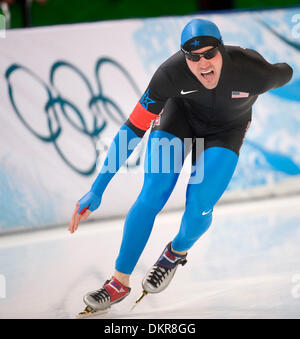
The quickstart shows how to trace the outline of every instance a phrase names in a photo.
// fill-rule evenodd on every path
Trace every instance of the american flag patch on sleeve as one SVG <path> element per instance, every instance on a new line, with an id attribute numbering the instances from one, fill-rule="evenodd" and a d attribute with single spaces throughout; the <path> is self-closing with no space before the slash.
<path id="1" fill-rule="evenodd" d="M 249 97 L 249 93 L 246 92 L 232 91 L 232 98 L 244 98 Z"/>

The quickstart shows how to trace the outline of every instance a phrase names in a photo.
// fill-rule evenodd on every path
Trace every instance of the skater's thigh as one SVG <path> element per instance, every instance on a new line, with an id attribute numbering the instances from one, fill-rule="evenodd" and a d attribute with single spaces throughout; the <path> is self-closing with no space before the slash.
<path id="1" fill-rule="evenodd" d="M 147 178 L 147 174 L 164 174 L 164 179 L 166 183 L 174 180 L 168 175 L 175 174 L 179 174 L 182 168 L 185 159 L 191 150 L 193 137 L 193 132 L 185 117 L 185 111 L 179 99 L 171 98 L 167 102 L 160 116 L 156 119 L 152 126 L 149 137 L 147 147 L 147 151 L 145 161 L 145 173 Z M 151 179 L 161 179 L 161 177 L 155 176 L 151 176 Z"/>
<path id="2" fill-rule="evenodd" d="M 247 119 L 239 124 L 228 129 L 203 137 L 204 142 L 203 147 L 196 147 L 197 144 L 194 141 L 192 151 L 192 163 L 195 164 L 196 159 L 201 155 L 202 151 L 214 147 L 221 147 L 235 152 L 239 157 L 239 153 L 244 141 L 246 134 L 251 122 L 251 121 Z M 211 155 L 211 163 L 213 164 L 214 159 Z"/>
<path id="3" fill-rule="evenodd" d="M 177 98 L 170 98 L 167 102 L 159 116 L 154 122 L 151 129 L 151 133 L 155 131 L 164 131 L 179 138 L 183 141 L 187 138 L 193 138 L 194 134 L 192 129 L 189 123 L 186 118 L 185 108 L 183 105 L 181 100 Z"/>
<path id="4" fill-rule="evenodd" d="M 208 136 L 204 138 L 204 149 L 207 149 L 211 147 L 222 147 L 234 151 L 238 156 L 246 134 L 251 122 L 250 120 L 246 119 L 245 121 L 233 127 L 213 135 Z"/>
<path id="5" fill-rule="evenodd" d="M 199 156 L 194 164 L 193 171 L 187 189 L 187 202 L 192 201 L 197 202 L 197 205 L 203 204 L 212 208 L 223 194 L 229 183 L 233 175 L 238 161 L 238 154 L 228 148 L 215 146 L 208 148 Z"/>

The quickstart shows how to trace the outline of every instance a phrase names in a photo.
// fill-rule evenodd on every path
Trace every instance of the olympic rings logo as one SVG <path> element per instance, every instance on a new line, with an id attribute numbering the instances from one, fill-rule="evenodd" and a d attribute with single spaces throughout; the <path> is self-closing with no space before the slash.
<path id="1" fill-rule="evenodd" d="M 5 75 L 8 86 L 8 92 L 10 101 L 15 112 L 22 123 L 35 137 L 44 142 L 53 144 L 57 152 L 66 164 L 79 174 L 87 176 L 93 174 L 96 168 L 99 151 L 96 146 L 96 142 L 109 123 L 113 123 L 120 126 L 124 123 L 127 118 L 120 106 L 114 99 L 105 95 L 103 88 L 103 82 L 101 74 L 104 65 L 110 65 L 124 77 L 139 99 L 141 97 L 141 93 L 136 83 L 127 70 L 120 64 L 114 60 L 109 58 L 103 57 L 96 62 L 95 71 L 95 75 L 97 87 L 97 92 L 94 91 L 90 82 L 83 72 L 78 68 L 69 62 L 65 61 L 58 61 L 53 64 L 50 70 L 49 79 L 50 86 L 35 73 L 28 68 L 18 64 L 12 64 L 7 70 Z M 12 79 L 13 75 L 20 71 L 24 72 L 45 91 L 46 101 L 38 114 L 41 114 L 47 132 L 41 132 L 35 127 L 26 115 L 26 110 L 22 110 L 21 105 L 17 103 L 16 96 L 15 83 Z M 70 126 L 90 140 L 93 148 L 94 159 L 91 164 L 86 168 L 82 169 L 76 161 L 70 159 L 58 141 L 63 132 L 61 121 L 61 116 L 63 116 Z M 75 103 L 63 96 L 57 88 L 57 80 L 56 73 L 62 69 L 67 69 L 80 78 L 89 95 L 86 112 L 84 113 L 77 107 Z M 92 119 L 92 127 L 87 124 L 87 114 L 90 114 L 89 119 Z M 30 93 L 33 100 L 35 93 Z"/>

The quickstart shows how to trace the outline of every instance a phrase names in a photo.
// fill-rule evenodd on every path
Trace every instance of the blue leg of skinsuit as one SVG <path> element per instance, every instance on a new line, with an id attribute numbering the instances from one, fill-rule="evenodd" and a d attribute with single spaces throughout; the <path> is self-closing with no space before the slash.
<path id="1" fill-rule="evenodd" d="M 203 181 L 199 183 L 194 183 L 193 173 L 187 188 L 185 213 L 183 215 L 179 232 L 172 242 L 172 248 L 176 251 L 182 251 L 190 249 L 193 245 L 209 227 L 212 221 L 212 214 L 214 206 L 220 198 L 228 185 L 232 177 L 238 161 L 238 155 L 233 151 L 229 149 L 221 147 L 212 147 L 205 150 L 197 160 L 196 165 L 196 170 L 203 165 L 203 157 L 204 159 L 204 174 Z"/>
<path id="2" fill-rule="evenodd" d="M 184 144 L 180 139 L 169 133 L 161 130 L 150 133 L 146 158 L 149 164 L 151 158 L 158 156 L 153 150 L 151 152 L 151 145 L 154 138 L 166 138 L 170 140 L 177 140 L 183 147 L 177 147 L 173 155 L 174 159 L 171 163 L 170 173 L 147 173 L 147 168 L 145 172 L 144 185 L 138 198 L 128 213 L 125 223 L 122 242 L 119 255 L 116 261 L 116 270 L 127 274 L 131 274 L 150 236 L 156 216 L 161 210 L 167 201 L 176 184 L 179 174 L 179 168 L 182 164 Z M 172 244 L 173 250 L 182 251 L 190 248 L 199 237 L 207 230 L 211 223 L 212 219 L 212 209 L 223 193 L 231 179 L 237 163 L 238 157 L 236 153 L 228 149 L 220 147 L 211 147 L 204 151 L 196 162 L 196 166 L 195 173 L 201 173 L 198 168 L 204 165 L 204 178 L 202 182 L 197 184 L 191 182 L 196 182 L 192 176 L 187 189 L 187 196 L 186 209 L 184 214 L 179 232 Z"/>
<path id="3" fill-rule="evenodd" d="M 150 133 L 145 161 L 145 168 L 144 183 L 141 192 L 136 201 L 130 210 L 126 218 L 123 233 L 123 237 L 119 255 L 116 261 L 116 270 L 128 274 L 132 272 L 147 242 L 153 227 L 154 222 L 157 215 L 164 206 L 168 199 L 174 188 L 181 170 L 184 158 L 184 149 L 185 145 L 181 139 L 165 131 L 158 130 Z M 165 163 L 166 167 L 157 169 L 158 161 L 162 165 L 162 157 L 165 159 L 170 158 L 163 155 L 160 147 L 159 155 L 156 147 L 150 147 L 158 141 L 164 140 L 170 140 L 177 146 L 171 148 L 171 158 L 169 163 L 170 167 Z"/>

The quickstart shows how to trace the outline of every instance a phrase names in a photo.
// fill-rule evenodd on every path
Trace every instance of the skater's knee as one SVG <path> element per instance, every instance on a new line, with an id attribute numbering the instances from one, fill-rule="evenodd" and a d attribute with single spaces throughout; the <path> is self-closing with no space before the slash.
<path id="1" fill-rule="evenodd" d="M 144 185 L 141 192 L 140 197 L 140 201 L 154 209 L 158 211 L 162 209 L 167 201 L 173 189 L 174 185 L 174 180 L 171 176 L 153 175 L 148 175 L 145 179 Z"/>
<path id="2" fill-rule="evenodd" d="M 208 205 L 191 204 L 186 207 L 182 222 L 186 226 L 182 228 L 192 237 L 196 237 L 202 235 L 210 226 L 212 221 L 213 207 L 210 205 Z"/>
<path id="3" fill-rule="evenodd" d="M 174 250 L 181 251 L 190 249 L 193 245 L 209 228 L 212 222 L 212 210 L 200 209 L 194 209 L 194 210 L 187 208 L 183 216 L 181 223 L 180 229 L 178 234 L 174 240 Z"/>
<path id="4" fill-rule="evenodd" d="M 209 227 L 211 225 L 212 219 L 212 210 L 203 210 L 192 213 L 186 213 L 185 215 L 185 219 L 188 225 L 192 225 L 194 226 L 190 226 L 191 230 L 195 229 L 195 233 L 199 233 L 201 234 L 205 232 Z"/>
<path id="5" fill-rule="evenodd" d="M 164 191 L 160 189 L 155 190 L 155 187 L 153 187 L 153 191 L 144 191 L 139 200 L 144 206 L 152 209 L 158 213 L 164 206 L 168 198 L 168 191 Z"/>
<path id="6" fill-rule="evenodd" d="M 202 219 L 206 219 L 208 216 L 212 216 L 214 206 L 215 205 L 208 200 L 209 199 L 204 199 L 198 200 L 194 199 L 193 201 L 189 201 L 186 205 L 185 213 L 190 216 L 190 218 L 202 220 Z"/>

